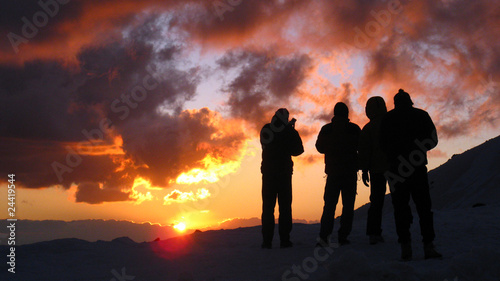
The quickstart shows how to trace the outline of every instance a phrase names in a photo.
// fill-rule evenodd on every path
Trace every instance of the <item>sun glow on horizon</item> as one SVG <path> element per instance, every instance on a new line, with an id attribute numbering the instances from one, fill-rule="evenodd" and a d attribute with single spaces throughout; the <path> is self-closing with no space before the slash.
<path id="1" fill-rule="evenodd" d="M 180 222 L 173 226 L 173 227 L 176 231 L 180 232 L 184 232 L 186 229 L 186 224 L 184 222 Z"/>

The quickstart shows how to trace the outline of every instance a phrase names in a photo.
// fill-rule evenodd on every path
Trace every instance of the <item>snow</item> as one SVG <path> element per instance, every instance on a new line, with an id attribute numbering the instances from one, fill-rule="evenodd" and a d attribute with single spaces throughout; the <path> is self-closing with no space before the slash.
<path id="1" fill-rule="evenodd" d="M 20 246 L 16 247 L 16 274 L 7 273 L 7 263 L 0 264 L 0 280 L 294 280 L 461 280 L 500 280 L 500 186 L 499 182 L 500 137 L 457 156 L 430 173 L 434 210 L 437 249 L 444 255 L 443 259 L 425 260 L 418 223 L 412 225 L 414 260 L 409 262 L 399 261 L 400 252 L 390 205 L 390 198 L 386 198 L 386 208 L 383 218 L 383 234 L 387 242 L 370 246 L 365 234 L 366 220 L 366 205 L 356 211 L 350 245 L 340 247 L 333 242 L 328 249 L 314 248 L 319 231 L 319 224 L 295 224 L 292 233 L 293 248 L 279 249 L 276 236 L 273 249 L 261 249 L 260 227 L 250 227 L 227 230 L 211 230 L 159 241 L 137 243 L 126 237 L 108 241 L 89 242 L 77 239 L 63 239 Z M 1 254 L 8 253 L 8 246 L 0 246 Z M 481 202 L 484 206 L 472 207 Z M 336 220 L 335 230 L 339 227 Z"/>

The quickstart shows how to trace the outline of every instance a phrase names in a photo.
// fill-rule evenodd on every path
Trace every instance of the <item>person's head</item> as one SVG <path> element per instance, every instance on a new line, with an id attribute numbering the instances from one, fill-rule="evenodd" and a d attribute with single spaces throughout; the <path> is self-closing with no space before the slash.
<path id="1" fill-rule="evenodd" d="M 368 99 L 365 110 L 366 116 L 371 120 L 378 117 L 383 115 L 383 114 L 387 113 L 387 108 L 385 102 L 383 98 L 379 96 L 375 96 Z"/>
<path id="2" fill-rule="evenodd" d="M 287 124 L 289 119 L 289 111 L 285 108 L 281 108 L 277 110 L 274 115 L 271 122 L 276 125 L 283 124 Z"/>
<path id="3" fill-rule="evenodd" d="M 394 96 L 394 102 L 395 108 L 402 108 L 411 107 L 413 104 L 409 94 L 402 89 L 399 89 L 398 93 Z"/>
<path id="4" fill-rule="evenodd" d="M 335 105 L 334 110 L 334 117 L 337 117 L 348 118 L 349 111 L 347 106 L 346 104 L 342 102 L 339 102 Z"/>

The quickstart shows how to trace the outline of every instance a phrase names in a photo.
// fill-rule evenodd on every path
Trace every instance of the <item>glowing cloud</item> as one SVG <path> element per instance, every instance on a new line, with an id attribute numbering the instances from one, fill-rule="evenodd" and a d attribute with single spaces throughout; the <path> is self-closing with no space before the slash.
<path id="1" fill-rule="evenodd" d="M 196 194 L 191 191 L 189 192 L 182 192 L 176 189 L 164 197 L 164 205 L 169 205 L 175 202 L 176 203 L 183 203 L 189 201 L 195 201 L 202 200 L 207 198 L 211 195 L 208 189 L 204 188 L 201 188 L 197 190 Z"/>
<path id="2" fill-rule="evenodd" d="M 145 201 L 152 201 L 154 197 L 153 196 L 150 191 L 142 192 L 137 189 L 155 190 L 159 188 L 151 187 L 151 183 L 147 180 L 140 177 L 139 177 L 134 180 L 133 188 L 132 186 L 130 198 L 134 200 L 135 200 L 134 204 L 140 204 L 144 202 Z"/>
<path id="3" fill-rule="evenodd" d="M 231 161 L 224 163 L 219 159 L 215 158 L 210 155 L 208 155 L 201 161 L 204 167 L 203 169 L 197 168 L 188 171 L 190 172 L 182 173 L 176 180 L 176 184 L 194 184 L 205 181 L 203 182 L 213 183 L 219 181 L 220 178 L 229 174 L 236 172 L 240 166 L 240 161 Z"/>

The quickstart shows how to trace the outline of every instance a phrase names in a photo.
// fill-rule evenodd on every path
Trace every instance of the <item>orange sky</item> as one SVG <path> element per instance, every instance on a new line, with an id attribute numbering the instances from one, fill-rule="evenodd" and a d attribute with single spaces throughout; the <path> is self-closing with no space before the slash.
<path id="1" fill-rule="evenodd" d="M 430 156 L 430 168 L 436 167 L 450 157 L 499 134 L 498 123 L 500 104 L 500 45 L 499 10 L 493 1 L 341 1 L 245 1 L 232 5 L 225 1 L 127 1 L 75 1 L 43 7 L 35 1 L 26 1 L 19 5 L 4 0 L 0 14 L 0 105 L 0 130 L 1 172 L 16 174 L 18 219 L 118 219 L 166 224 L 186 223 L 188 228 L 200 228 L 232 218 L 260 217 L 260 150 L 258 132 L 277 108 L 287 107 L 298 120 L 297 127 L 305 144 L 305 154 L 295 159 L 293 217 L 299 219 L 318 220 L 321 214 L 324 179 L 322 156 L 313 147 L 320 127 L 331 119 L 333 105 L 340 100 L 349 106 L 351 120 L 362 127 L 368 120 L 363 111 L 368 97 L 379 95 L 385 98 L 389 109 L 393 108 L 392 97 L 400 87 L 410 93 L 416 106 L 429 112 L 437 126 L 440 143 Z M 358 181 L 357 207 L 368 201 L 368 189 Z M 6 206 L 6 187 L 2 185 L 0 203 Z M 33 17 L 40 11 L 47 14 L 46 19 Z"/>

